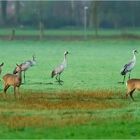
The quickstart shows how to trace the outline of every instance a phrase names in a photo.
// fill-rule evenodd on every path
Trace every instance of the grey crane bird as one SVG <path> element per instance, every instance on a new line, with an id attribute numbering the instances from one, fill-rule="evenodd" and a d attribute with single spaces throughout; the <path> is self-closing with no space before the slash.
<path id="1" fill-rule="evenodd" d="M 120 82 L 124 84 L 125 78 L 127 73 L 129 72 L 129 78 L 130 80 L 130 76 L 131 72 L 133 69 L 136 63 L 136 53 L 138 53 L 138 51 L 136 49 L 132 51 L 133 55 L 133 57 L 129 63 L 125 64 L 121 71 L 121 75 L 124 76 L 123 79 L 123 80 L 124 81 Z"/>
<path id="2" fill-rule="evenodd" d="M 35 55 L 33 55 L 32 58 L 32 60 L 28 60 L 20 64 L 21 68 L 24 73 L 23 72 L 24 80 L 24 84 L 25 82 L 25 72 L 31 67 L 35 65 L 36 65 Z M 18 73 L 19 69 L 19 67 L 15 67 L 14 72 L 13 70 L 13 74 L 14 74 Z"/>
<path id="3" fill-rule="evenodd" d="M 52 71 L 51 76 L 53 79 L 54 75 L 57 81 L 57 83 L 58 81 L 60 85 L 62 81 L 63 82 L 64 81 L 60 80 L 60 76 L 61 74 L 67 66 L 67 62 L 66 57 L 68 53 L 68 51 L 65 51 L 64 54 L 64 58 L 63 62 Z"/>

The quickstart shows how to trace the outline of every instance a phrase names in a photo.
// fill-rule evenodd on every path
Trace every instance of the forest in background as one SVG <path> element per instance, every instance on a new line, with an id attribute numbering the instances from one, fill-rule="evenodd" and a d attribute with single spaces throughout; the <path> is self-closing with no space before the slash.
<path id="1" fill-rule="evenodd" d="M 83 27 L 84 23 L 84 17 L 85 7 L 87 7 L 86 11 L 87 25 L 88 29 L 109 28 L 114 29 L 135 28 L 140 26 L 140 1 L 88 1 L 84 0 L 80 1 L 71 0 L 67 1 L 24 1 L 3 0 L 5 1 L 0 1 L 0 26 L 3 27 L 7 27 L 14 26 L 36 28 L 41 23 L 46 29 L 71 28 L 79 28 Z"/>

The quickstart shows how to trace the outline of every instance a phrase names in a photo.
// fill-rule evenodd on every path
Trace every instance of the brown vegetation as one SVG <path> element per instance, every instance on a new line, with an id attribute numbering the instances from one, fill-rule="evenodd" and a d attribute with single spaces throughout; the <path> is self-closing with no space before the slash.
<path id="1" fill-rule="evenodd" d="M 78 91 L 78 92 L 69 93 L 71 92 L 56 93 L 22 93 L 22 99 L 15 100 L 13 96 L 9 95 L 6 101 L 3 101 L 2 96 L 3 95 L 0 96 L 1 100 L 0 107 L 0 124 L 7 125 L 9 128 L 14 129 L 21 129 L 27 127 L 37 127 L 56 126 L 74 125 L 83 124 L 88 122 L 92 120 L 93 121 L 100 121 L 104 120 L 103 115 L 102 117 L 98 117 L 91 111 L 100 110 L 110 109 L 121 108 L 125 106 L 126 105 L 119 102 L 116 100 L 120 98 L 120 93 L 114 93 L 110 91 L 106 92 L 106 91 L 91 92 Z"/>
<path id="2" fill-rule="evenodd" d="M 112 99 L 122 98 L 120 93 L 114 93 L 110 91 L 106 92 L 107 91 L 89 92 L 79 91 L 77 92 L 71 93 L 67 92 L 57 93 L 31 93 L 33 94 L 25 93 L 22 97 L 22 99 L 18 100 L 14 100 L 16 101 L 11 104 L 10 103 L 9 108 L 14 108 L 35 109 L 76 109 L 101 109 L 118 108 L 123 107 L 123 104 L 119 102 L 115 102 L 117 101 Z M 12 97 L 11 98 L 9 94 L 9 98 L 8 101 L 13 102 L 11 101 L 10 101 Z M 0 107 L 1 109 L 1 104 Z"/>

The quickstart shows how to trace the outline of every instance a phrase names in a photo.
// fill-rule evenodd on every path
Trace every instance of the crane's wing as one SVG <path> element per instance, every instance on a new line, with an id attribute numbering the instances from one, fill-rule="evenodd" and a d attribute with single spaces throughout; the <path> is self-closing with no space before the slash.
<path id="1" fill-rule="evenodd" d="M 36 61 L 30 60 L 28 60 L 23 63 L 25 63 L 31 66 L 31 67 L 35 65 L 36 65 Z"/>
<path id="2" fill-rule="evenodd" d="M 128 72 L 132 70 L 135 64 L 135 62 L 133 61 L 131 61 L 127 64 L 125 64 L 121 71 L 121 74 L 124 75 Z"/>
<path id="3" fill-rule="evenodd" d="M 64 69 L 64 65 L 62 64 L 60 65 L 53 70 L 52 73 L 51 77 L 53 78 L 55 75 L 62 73 Z"/>

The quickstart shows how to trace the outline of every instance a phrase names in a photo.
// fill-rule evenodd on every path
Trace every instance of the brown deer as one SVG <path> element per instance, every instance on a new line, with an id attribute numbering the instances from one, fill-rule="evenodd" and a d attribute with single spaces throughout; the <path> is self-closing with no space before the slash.
<path id="1" fill-rule="evenodd" d="M 129 94 L 132 99 L 134 101 L 133 95 L 132 97 L 134 91 L 136 90 L 140 90 L 140 79 L 132 79 L 128 80 L 126 84 L 127 88 L 126 98 L 127 98 Z"/>
<path id="2" fill-rule="evenodd" d="M 19 70 L 17 74 L 7 74 L 3 76 L 4 86 L 4 94 L 6 98 L 6 92 L 9 87 L 12 86 L 14 87 L 14 94 L 16 99 L 16 88 L 18 88 L 18 95 L 20 95 L 19 92 L 19 88 L 22 82 L 22 70 L 21 65 L 16 64 L 18 65 L 16 66 L 20 69 Z"/>

